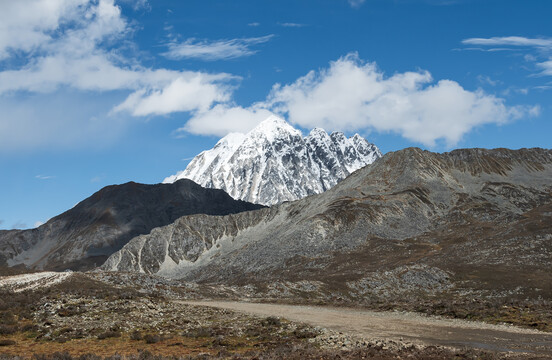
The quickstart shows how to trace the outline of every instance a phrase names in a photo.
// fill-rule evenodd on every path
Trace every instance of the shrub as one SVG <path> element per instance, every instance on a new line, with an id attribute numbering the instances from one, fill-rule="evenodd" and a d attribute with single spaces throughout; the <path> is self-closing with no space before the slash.
<path id="1" fill-rule="evenodd" d="M 314 338 L 318 336 L 319 335 L 315 332 L 311 330 L 307 329 L 297 329 L 293 331 L 293 335 L 298 339 L 305 339 Z"/>
<path id="2" fill-rule="evenodd" d="M 140 331 L 136 330 L 130 334 L 130 339 L 133 340 L 142 340 L 143 338 L 143 337 Z"/>
<path id="3" fill-rule="evenodd" d="M 13 334 L 18 331 L 16 326 L 8 325 L 0 325 L 0 335 L 8 335 Z"/>
<path id="4" fill-rule="evenodd" d="M 16 323 L 17 322 L 15 317 L 11 311 L 2 311 L 4 312 L 0 312 L 0 324 L 7 325 L 15 325 Z"/>
<path id="5" fill-rule="evenodd" d="M 281 322 L 279 318 L 272 316 L 270 316 L 263 320 L 262 323 L 263 326 L 281 326 Z"/>
<path id="6" fill-rule="evenodd" d="M 113 338 L 122 336 L 120 335 L 122 334 L 118 331 L 107 331 L 98 335 L 97 338 L 101 340 L 108 338 Z"/>
<path id="7" fill-rule="evenodd" d="M 23 332 L 36 331 L 38 330 L 38 326 L 34 324 L 29 323 L 27 324 L 26 324 L 21 327 L 21 331 Z"/>
<path id="8" fill-rule="evenodd" d="M 210 337 L 214 334 L 213 333 L 212 329 L 207 327 L 199 327 L 201 328 L 196 328 L 188 331 L 182 335 L 185 336 L 195 338 Z"/>
<path id="9" fill-rule="evenodd" d="M 147 344 L 154 344 L 159 342 L 163 339 L 158 335 L 148 334 L 144 336 L 144 340 L 145 340 Z"/>
<path id="10" fill-rule="evenodd" d="M 61 307 L 57 312 L 60 317 L 68 317 L 72 316 L 79 315 L 85 312 L 84 310 L 77 306 L 73 305 L 67 305 L 69 306 Z"/>

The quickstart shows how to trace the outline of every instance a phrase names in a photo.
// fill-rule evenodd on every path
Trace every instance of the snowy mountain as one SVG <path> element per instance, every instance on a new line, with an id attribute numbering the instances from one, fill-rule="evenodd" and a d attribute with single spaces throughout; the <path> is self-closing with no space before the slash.
<path id="1" fill-rule="evenodd" d="M 231 133 L 220 140 L 211 150 L 203 151 L 192 160 L 185 170 L 165 179 L 163 183 L 171 183 L 183 178 L 190 179 L 205 187 L 223 189 L 234 198 L 265 205 L 271 205 L 285 201 L 290 201 L 326 191 L 353 172 L 383 156 L 378 148 L 357 134 L 349 138 L 339 131 L 329 135 L 322 129 L 314 128 L 305 138 L 300 131 L 294 128 L 281 118 L 270 116 L 247 134 Z"/>

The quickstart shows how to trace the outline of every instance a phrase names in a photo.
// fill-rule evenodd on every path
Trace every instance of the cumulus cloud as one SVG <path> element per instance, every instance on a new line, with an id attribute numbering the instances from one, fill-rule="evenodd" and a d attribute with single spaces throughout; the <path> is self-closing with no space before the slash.
<path id="1" fill-rule="evenodd" d="M 198 73 L 194 73 L 187 77 L 182 76 L 177 78 L 162 89 L 150 90 L 142 89 L 135 92 L 128 96 L 126 100 L 115 108 L 113 112 L 119 112 L 124 110 L 128 111 L 134 116 L 163 115 L 175 112 L 180 112 L 205 111 L 215 102 L 220 102 L 227 101 L 230 96 L 230 88 L 216 83 L 212 76 Z"/>
<path id="2" fill-rule="evenodd" d="M 463 136 L 475 127 L 489 123 L 500 124 L 536 113 L 539 108 L 511 107 L 505 105 L 504 100 L 479 90 L 474 92 L 466 90 L 456 82 L 449 80 L 441 80 L 435 83 L 429 72 L 425 71 L 400 73 L 387 77 L 372 63 L 363 63 L 356 54 L 350 54 L 330 64 L 329 70 L 312 71 L 291 84 L 283 86 L 276 85 L 269 96 L 268 103 L 275 111 L 286 114 L 291 122 L 308 128 L 320 126 L 330 129 L 356 130 L 363 129 L 397 133 L 410 140 L 434 147 L 436 141 L 442 139 L 449 146 L 453 146 L 459 142 Z"/>
<path id="3" fill-rule="evenodd" d="M 169 49 L 164 55 L 171 59 L 177 59 L 190 58 L 211 61 L 233 59 L 252 55 L 258 52 L 251 46 L 268 42 L 275 35 L 266 35 L 268 36 L 259 37 L 236 39 L 210 41 L 204 40 L 199 40 L 192 38 L 180 43 L 173 42 L 168 45 Z"/>
<path id="4" fill-rule="evenodd" d="M 398 134 L 412 141 L 435 147 L 437 141 L 443 141 L 450 147 L 456 145 L 462 137 L 476 127 L 486 124 L 503 124 L 523 117 L 538 115 L 539 107 L 507 106 L 503 99 L 479 91 L 468 91 L 455 81 L 447 80 L 434 81 L 430 73 L 425 71 L 398 73 L 388 77 L 373 64 L 362 61 L 357 54 L 353 53 L 331 63 L 329 68 L 318 71 L 312 71 L 290 84 L 274 86 L 267 99 L 248 108 L 220 104 L 207 111 L 196 114 L 181 130 L 199 134 L 223 135 L 229 132 L 245 132 L 267 117 L 269 111 L 285 116 L 290 122 L 308 129 L 321 126 L 327 130 L 363 131 L 373 131 Z"/>
<path id="5" fill-rule="evenodd" d="M 113 0 L 86 1 L 82 0 L 68 0 L 64 2 L 80 5 L 71 7 L 65 4 L 71 11 L 66 10 L 63 16 L 57 16 L 57 22 L 51 21 L 51 30 L 56 30 L 59 34 L 54 38 L 49 38 L 44 30 L 39 53 L 31 53 L 27 56 L 28 62 L 17 69 L 0 71 L 0 93 L 12 91 L 52 92 L 63 86 L 67 86 L 80 90 L 105 91 L 115 90 L 160 89 L 170 84 L 176 79 L 194 79 L 189 72 L 145 68 L 136 63 L 130 63 L 122 57 L 117 49 L 110 49 L 103 44 L 122 39 L 131 29 L 122 17 L 120 8 L 114 4 Z M 37 2 L 49 4 L 48 0 L 22 0 L 14 3 Z M 215 80 L 221 80 L 221 76 L 209 78 Z M 16 13 L 11 16 L 16 17 L 20 15 Z M 47 11 L 44 16 L 49 18 Z"/>
<path id="6" fill-rule="evenodd" d="M 3 113 L 0 117 L 0 150 L 48 145 L 79 144 L 83 138 L 104 134 L 106 128 L 118 128 L 118 119 L 106 120 L 106 113 L 116 114 L 124 111 L 136 116 L 165 113 L 172 111 L 200 111 L 214 103 L 228 98 L 229 83 L 237 78 L 226 74 L 210 74 L 199 72 L 147 68 L 131 58 L 132 47 L 127 46 L 129 37 L 134 30 L 122 15 L 121 10 L 112 0 L 20 0 L 0 2 L 0 101 L 3 105 Z M 86 115 L 77 111 L 77 116 L 69 117 L 70 111 L 61 114 L 42 100 L 56 93 L 70 94 L 74 98 L 74 90 L 84 92 L 102 94 L 112 92 L 110 109 L 106 109 L 104 114 Z M 197 93 L 184 99 L 175 95 L 175 90 L 188 90 L 197 85 Z M 114 99 L 125 100 L 118 106 L 113 104 Z M 97 107 L 103 109 L 105 97 Z M 164 113 L 159 106 L 169 106 Z M 32 109 L 25 108 L 29 103 L 33 104 Z M 63 105 L 71 109 L 73 105 L 67 103 Z M 120 98 L 125 92 L 130 95 Z M 174 104 L 181 99 L 181 104 Z"/>
<path id="7" fill-rule="evenodd" d="M 4 59 L 14 53 L 21 51 L 30 51 L 52 41 L 53 37 L 52 32 L 58 28 L 61 20 L 70 17 L 82 6 L 88 1 L 86 0 L 53 0 L 49 1 L 33 0 L 22 0 L 20 1 L 4 1 L 0 2 L 0 59 Z"/>

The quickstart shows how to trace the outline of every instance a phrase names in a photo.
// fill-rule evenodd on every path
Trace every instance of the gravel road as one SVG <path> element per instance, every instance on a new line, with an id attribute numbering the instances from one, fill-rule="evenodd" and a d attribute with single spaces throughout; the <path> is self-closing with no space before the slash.
<path id="1" fill-rule="evenodd" d="M 426 316 L 414 313 L 398 312 L 380 312 L 343 308 L 238 302 L 214 301 L 191 301 L 186 304 L 223 308 L 260 316 L 275 316 L 282 317 L 295 322 L 301 322 L 339 332 L 357 339 L 362 338 L 369 342 L 390 341 L 397 343 L 408 343 L 420 345 L 436 345 L 462 348 L 466 347 L 499 352 L 530 353 L 534 355 L 543 355 L 552 357 L 552 333 L 548 333 L 505 325 L 493 325 L 479 322 L 475 322 Z"/>

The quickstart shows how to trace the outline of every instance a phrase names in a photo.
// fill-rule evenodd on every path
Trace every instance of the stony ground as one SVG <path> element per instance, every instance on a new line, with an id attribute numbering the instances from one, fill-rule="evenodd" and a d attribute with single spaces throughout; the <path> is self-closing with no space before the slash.
<path id="1" fill-rule="evenodd" d="M 507 356 L 503 354 L 468 349 L 425 346 L 373 338 L 368 339 L 346 333 L 289 321 L 281 317 L 248 315 L 230 310 L 184 304 L 185 299 L 216 295 L 216 288 L 207 286 L 177 284 L 170 281 L 132 274 L 88 274 L 72 273 L 60 281 L 43 281 L 45 277 L 34 275 L 40 286 L 33 286 L 37 282 L 17 281 L 2 279 L 5 286 L 0 288 L 0 359 L 124 359 L 159 359 L 172 358 L 205 359 L 359 359 L 366 358 L 389 359 L 493 359 Z M 236 295 L 237 289 L 223 287 L 218 296 Z M 519 353 L 506 355 L 510 358 L 539 358 Z M 18 291 L 23 283 L 26 290 Z"/>
<path id="2" fill-rule="evenodd" d="M 252 302 L 212 301 L 185 302 L 189 304 L 209 306 L 242 312 L 259 316 L 280 316 L 292 321 L 305 323 L 330 330 L 317 337 L 316 341 L 332 346 L 338 346 L 344 348 L 352 348 L 369 344 L 380 344 L 390 349 L 401 349 L 417 346 L 424 347 L 428 345 L 466 347 L 491 350 L 504 353 L 523 352 L 552 357 L 552 333 L 506 325 L 493 325 L 480 322 L 429 316 L 409 312 L 393 311 L 380 312 L 339 307 L 250 303 Z"/>

